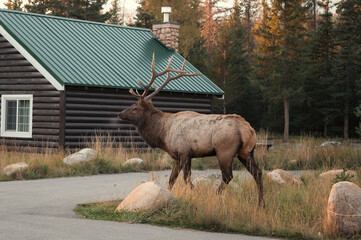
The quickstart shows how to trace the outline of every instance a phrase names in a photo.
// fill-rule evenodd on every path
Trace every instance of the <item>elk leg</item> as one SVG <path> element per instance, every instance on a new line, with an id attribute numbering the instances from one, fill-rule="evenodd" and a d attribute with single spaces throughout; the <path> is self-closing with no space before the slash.
<path id="1" fill-rule="evenodd" d="M 191 189 L 195 186 L 192 184 L 191 177 L 191 158 L 187 157 L 188 158 L 184 158 L 183 165 L 183 174 L 184 180 L 186 184 L 190 184 Z"/>
<path id="2" fill-rule="evenodd" d="M 217 154 L 218 159 L 222 175 L 222 182 L 219 187 L 218 189 L 218 193 L 222 193 L 222 192 L 233 178 L 232 166 L 233 156 L 235 155 L 229 156 L 222 156 L 221 154 Z"/>
<path id="3" fill-rule="evenodd" d="M 181 165 L 179 160 L 175 160 L 175 163 L 172 169 L 172 170 L 169 180 L 169 185 L 168 189 L 170 190 L 172 189 L 175 182 L 178 176 L 181 169 Z"/>
<path id="4" fill-rule="evenodd" d="M 256 182 L 258 188 L 259 194 L 259 206 L 261 206 L 265 207 L 265 203 L 263 197 L 263 187 L 262 176 L 262 172 L 258 167 L 256 163 L 253 155 L 254 149 L 245 157 L 241 157 L 241 155 L 238 155 L 238 158 L 241 162 L 243 164 L 253 177 Z"/>

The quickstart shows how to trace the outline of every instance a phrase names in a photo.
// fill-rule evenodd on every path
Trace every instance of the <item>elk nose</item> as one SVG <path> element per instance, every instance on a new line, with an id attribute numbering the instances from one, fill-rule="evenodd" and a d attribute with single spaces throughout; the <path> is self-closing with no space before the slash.
<path id="1" fill-rule="evenodd" d="M 122 113 L 120 111 L 118 114 L 118 118 L 122 119 L 120 118 L 122 118 Z"/>

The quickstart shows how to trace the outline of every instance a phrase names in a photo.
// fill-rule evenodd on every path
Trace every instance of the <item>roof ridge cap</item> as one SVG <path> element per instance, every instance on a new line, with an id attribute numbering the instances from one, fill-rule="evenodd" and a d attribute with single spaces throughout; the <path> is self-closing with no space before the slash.
<path id="1" fill-rule="evenodd" d="M 77 19 L 73 18 L 69 18 L 44 14 L 35 13 L 12 10 L 0 8 L 0 13 L 3 12 L 7 12 L 11 13 L 16 14 L 30 15 L 40 17 L 52 18 L 60 20 L 77 22 L 84 23 L 99 25 L 101 25 L 111 27 L 123 28 L 131 30 L 135 30 L 146 31 L 152 32 L 151 29 L 135 27 L 125 26 L 112 24 L 99 22 L 92 21 L 86 20 Z"/>

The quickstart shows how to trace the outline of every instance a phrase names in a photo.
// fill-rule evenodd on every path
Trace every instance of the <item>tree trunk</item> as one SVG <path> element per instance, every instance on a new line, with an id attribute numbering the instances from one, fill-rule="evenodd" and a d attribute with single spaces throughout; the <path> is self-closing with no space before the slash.
<path id="1" fill-rule="evenodd" d="M 289 99 L 285 98 L 284 101 L 284 131 L 283 142 L 288 142 L 289 138 Z"/>
<path id="2" fill-rule="evenodd" d="M 324 134 L 323 134 L 325 138 L 327 137 L 328 127 L 326 121 L 324 124 Z"/>
<path id="3" fill-rule="evenodd" d="M 347 103 L 345 106 L 344 122 L 344 139 L 348 139 L 349 138 L 348 134 L 349 122 L 349 118 L 348 109 L 349 107 Z"/>

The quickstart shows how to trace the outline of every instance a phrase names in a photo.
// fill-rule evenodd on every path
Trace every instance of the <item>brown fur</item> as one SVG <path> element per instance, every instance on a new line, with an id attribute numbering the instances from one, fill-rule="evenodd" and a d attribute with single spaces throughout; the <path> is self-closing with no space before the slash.
<path id="1" fill-rule="evenodd" d="M 175 114 L 167 113 L 161 111 L 155 108 L 150 101 L 145 101 L 141 99 L 129 108 L 119 113 L 118 117 L 122 120 L 127 121 L 135 125 L 138 132 L 149 145 L 154 148 L 159 148 L 167 152 L 175 161 L 169 181 L 169 188 L 172 188 L 176 180 L 181 169 L 183 169 L 185 182 L 191 184 L 190 178 L 191 172 L 191 159 L 195 157 L 217 156 L 222 175 L 223 181 L 219 188 L 219 192 L 223 191 L 226 186 L 233 178 L 232 169 L 232 162 L 234 157 L 237 156 L 254 178 L 257 184 L 259 192 L 259 204 L 264 206 L 263 195 L 262 172 L 256 165 L 253 155 L 256 139 L 255 131 L 245 119 L 238 115 L 207 115 L 189 111 L 180 112 Z"/>

